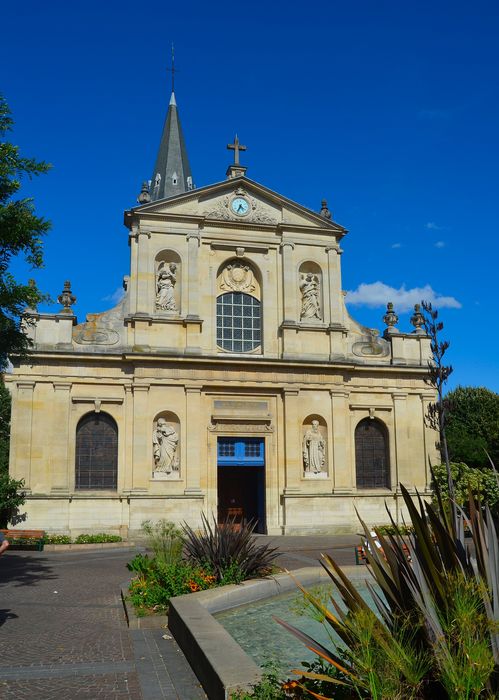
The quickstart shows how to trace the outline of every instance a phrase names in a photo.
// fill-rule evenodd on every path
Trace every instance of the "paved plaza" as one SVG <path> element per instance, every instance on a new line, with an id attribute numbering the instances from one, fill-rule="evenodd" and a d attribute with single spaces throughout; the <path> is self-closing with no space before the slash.
<path id="1" fill-rule="evenodd" d="M 57 552 L 9 551 L 0 559 L 0 629 L 2 653 L 0 659 L 0 697 L 4 700 L 197 700 L 206 697 L 192 671 L 174 641 L 162 637 L 169 634 L 168 630 L 128 630 L 120 597 L 120 585 L 130 577 L 126 564 L 138 550 L 124 549 Z M 283 567 L 294 569 L 316 563 L 321 551 L 330 552 L 342 564 L 354 564 L 353 546 L 359 538 L 346 537 L 258 537 L 279 547 L 281 553 L 278 562 Z"/>

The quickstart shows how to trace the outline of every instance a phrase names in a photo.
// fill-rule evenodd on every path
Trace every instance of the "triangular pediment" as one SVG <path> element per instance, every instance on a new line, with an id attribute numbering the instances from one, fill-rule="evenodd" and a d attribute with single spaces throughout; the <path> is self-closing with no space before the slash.
<path id="1" fill-rule="evenodd" d="M 210 221 L 265 226 L 303 227 L 329 230 L 340 237 L 348 231 L 330 219 L 326 219 L 315 212 L 245 177 L 238 177 L 186 192 L 177 196 L 145 204 L 135 208 L 130 213 L 137 215 L 161 215 L 177 217 L 199 217 Z"/>

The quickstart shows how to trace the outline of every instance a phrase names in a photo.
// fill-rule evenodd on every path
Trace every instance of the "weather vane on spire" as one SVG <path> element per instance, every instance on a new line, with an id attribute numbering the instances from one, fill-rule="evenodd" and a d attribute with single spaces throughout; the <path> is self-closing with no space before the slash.
<path id="1" fill-rule="evenodd" d="M 171 68 L 167 68 L 167 72 L 171 72 L 172 76 L 172 93 L 174 93 L 174 89 L 175 85 L 174 86 L 175 78 L 175 73 L 176 71 L 174 61 L 174 45 L 172 41 L 171 50 Z"/>

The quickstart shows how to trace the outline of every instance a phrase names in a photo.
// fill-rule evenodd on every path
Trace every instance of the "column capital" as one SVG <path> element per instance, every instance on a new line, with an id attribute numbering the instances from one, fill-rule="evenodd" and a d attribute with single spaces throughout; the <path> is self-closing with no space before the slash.
<path id="1" fill-rule="evenodd" d="M 349 397 L 350 393 L 350 392 L 343 390 L 330 389 L 329 391 L 332 398 L 343 398 L 347 399 Z"/>
<path id="2" fill-rule="evenodd" d="M 392 392 L 392 397 L 394 401 L 397 400 L 403 400 L 407 399 L 408 394 L 404 392 Z"/>
<path id="3" fill-rule="evenodd" d="M 197 241 L 199 245 L 201 238 L 201 233 L 198 229 L 197 231 L 189 231 L 186 235 L 186 240 L 189 241 L 192 239 L 198 240 Z"/>
<path id="4" fill-rule="evenodd" d="M 71 388 L 71 383 L 57 382 L 53 382 L 53 387 L 55 391 L 69 391 Z"/>
<path id="5" fill-rule="evenodd" d="M 300 389 L 292 388 L 283 388 L 282 391 L 283 396 L 298 396 L 300 392 Z"/>
<path id="6" fill-rule="evenodd" d="M 133 393 L 148 392 L 150 387 L 150 384 L 141 384 L 139 385 L 133 385 L 132 389 Z"/>
<path id="7" fill-rule="evenodd" d="M 285 241 L 287 240 L 280 242 L 280 248 L 283 249 L 288 246 L 289 246 L 293 251 L 295 247 L 295 243 L 291 241 Z"/>
<path id="8" fill-rule="evenodd" d="M 193 385 L 185 386 L 184 389 L 186 394 L 191 393 L 201 393 L 203 387 L 202 383 L 198 385 Z"/>
<path id="9" fill-rule="evenodd" d="M 33 390 L 35 385 L 35 381 L 18 381 L 17 384 L 17 388 L 20 389 L 29 389 Z"/>
<path id="10" fill-rule="evenodd" d="M 332 246 L 328 246 L 324 249 L 327 254 L 331 253 L 335 252 L 334 253 L 338 254 L 339 249 L 340 248 L 336 245 Z"/>

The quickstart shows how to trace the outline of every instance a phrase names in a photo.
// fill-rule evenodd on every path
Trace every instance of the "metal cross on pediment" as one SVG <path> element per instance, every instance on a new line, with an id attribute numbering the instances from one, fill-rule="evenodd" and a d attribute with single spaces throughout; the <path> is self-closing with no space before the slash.
<path id="1" fill-rule="evenodd" d="M 233 144 L 228 144 L 227 147 L 228 150 L 234 150 L 234 165 L 240 165 L 239 152 L 247 150 L 246 146 L 240 144 L 237 134 L 236 133 Z"/>

